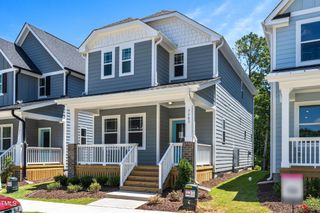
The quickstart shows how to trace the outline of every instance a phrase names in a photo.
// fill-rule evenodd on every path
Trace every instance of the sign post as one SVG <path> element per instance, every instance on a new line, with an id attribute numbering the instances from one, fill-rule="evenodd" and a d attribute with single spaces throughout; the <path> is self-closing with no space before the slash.
<path id="1" fill-rule="evenodd" d="M 282 202 L 287 203 L 292 205 L 292 212 L 294 212 L 294 205 L 299 204 L 303 202 L 303 175 L 301 174 L 281 174 L 281 198 Z"/>

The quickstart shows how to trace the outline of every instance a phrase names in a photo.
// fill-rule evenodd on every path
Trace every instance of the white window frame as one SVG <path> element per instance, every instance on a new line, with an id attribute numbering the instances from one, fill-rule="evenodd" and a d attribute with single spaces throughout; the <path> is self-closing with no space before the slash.
<path id="1" fill-rule="evenodd" d="M 143 132 L 142 141 L 142 146 L 137 148 L 139 149 L 137 150 L 146 150 L 146 125 L 147 127 L 146 120 L 146 113 L 137 113 L 133 114 L 126 114 L 126 135 L 125 139 L 127 144 L 129 144 L 129 122 L 129 118 L 136 117 L 142 117 L 143 121 L 143 127 L 142 134 Z M 139 131 L 134 131 L 131 133 L 137 132 L 141 132 Z"/>
<path id="2" fill-rule="evenodd" d="M 2 124 L 4 125 L 0 125 L 0 147 L 1 145 L 0 150 L 3 151 L 7 151 L 3 149 L 3 138 L 4 140 L 3 135 L 3 128 L 10 127 L 11 129 L 11 133 L 10 140 L 11 138 L 11 143 L 10 148 L 13 144 L 13 124 Z M 4 138 L 7 139 L 9 138 Z"/>
<path id="3" fill-rule="evenodd" d="M 52 132 L 51 127 L 41 127 L 43 128 L 38 128 L 38 147 L 41 147 L 41 130 L 49 130 L 50 134 L 49 141 L 49 147 L 52 147 Z"/>
<path id="4" fill-rule="evenodd" d="M 82 145 L 82 139 L 85 138 L 86 143 L 84 144 L 89 144 L 87 142 L 88 138 L 87 134 L 88 136 L 87 132 L 88 134 L 88 129 L 85 127 L 80 127 L 79 140 L 79 144 Z M 82 130 L 85 130 L 86 132 L 86 134 L 84 138 L 82 135 Z"/>
<path id="5" fill-rule="evenodd" d="M 101 50 L 101 79 L 107 79 L 114 78 L 115 76 L 115 47 L 108 47 L 110 48 L 105 48 Z M 104 62 L 104 54 L 110 52 L 112 53 L 112 63 L 111 61 L 112 67 L 112 74 L 107 76 L 104 75 L 104 67 L 105 63 Z M 107 63 L 105 64 L 109 64 L 111 63 Z"/>
<path id="6" fill-rule="evenodd" d="M 3 74 L 0 74 L 0 96 L 4 95 L 3 94 Z"/>
<path id="7" fill-rule="evenodd" d="M 119 48 L 119 77 L 130 76 L 130 75 L 134 75 L 134 43 L 130 43 L 132 44 L 121 45 Z M 126 73 L 123 73 L 122 66 L 122 62 L 130 61 L 128 60 L 122 60 L 122 50 L 124 49 L 128 49 L 126 48 L 131 48 L 131 65 L 130 69 L 131 68 L 130 72 Z"/>
<path id="8" fill-rule="evenodd" d="M 38 98 L 47 98 L 46 91 L 46 77 L 40 77 L 42 78 L 38 78 Z M 44 87 L 45 95 L 43 96 L 40 95 L 40 89 L 43 88 Z M 44 86 L 41 86 L 40 85 L 41 79 L 44 79 Z"/>
<path id="9" fill-rule="evenodd" d="M 120 132 L 121 124 L 120 126 L 121 119 L 120 115 L 109 115 L 107 116 L 102 116 L 102 141 L 104 145 L 105 143 L 105 134 L 113 134 L 117 133 L 117 144 L 120 144 L 120 138 L 121 130 Z M 105 120 L 109 120 L 107 119 L 116 119 L 117 121 L 117 132 L 112 132 L 106 133 L 105 130 Z"/>
<path id="10" fill-rule="evenodd" d="M 170 64 L 170 73 L 169 78 L 170 76 L 170 82 L 173 81 L 178 80 L 187 79 L 187 49 L 181 49 L 183 50 L 179 50 L 170 53 L 170 60 L 169 58 Z M 174 58 L 176 54 L 181 54 L 179 53 L 183 53 L 184 58 L 184 62 L 183 64 L 184 68 L 183 72 L 184 70 L 183 76 L 177 77 L 174 76 L 174 69 L 175 65 L 174 62 Z"/>
<path id="11" fill-rule="evenodd" d="M 306 102 L 295 102 L 294 105 L 294 137 L 300 137 L 300 107 L 303 106 L 320 106 L 320 101 L 308 101 Z M 320 123 L 312 123 L 312 125 L 320 125 Z M 305 124 L 307 123 L 303 123 L 301 124 Z"/>
<path id="12" fill-rule="evenodd" d="M 315 40 L 311 40 L 306 42 L 302 42 L 301 39 L 301 26 L 304 24 L 306 24 L 320 21 L 320 17 L 317 17 L 308 19 L 301 20 L 296 22 L 296 65 L 299 66 L 304 66 L 308 65 L 319 64 L 320 63 L 320 59 L 312 60 L 303 62 L 301 59 L 301 47 L 302 43 L 308 43 L 318 41 L 320 41 L 320 38 Z"/>

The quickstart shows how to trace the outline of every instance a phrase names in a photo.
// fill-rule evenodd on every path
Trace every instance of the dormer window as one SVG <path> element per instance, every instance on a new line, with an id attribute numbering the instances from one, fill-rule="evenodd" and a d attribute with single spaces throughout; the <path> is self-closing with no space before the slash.
<path id="1" fill-rule="evenodd" d="M 171 80 L 175 80 L 184 79 L 187 77 L 186 74 L 186 53 L 182 52 L 180 52 L 172 55 L 172 67 L 171 76 Z"/>
<path id="2" fill-rule="evenodd" d="M 5 74 L 0 74 L 0 95 L 2 95 L 6 93 L 7 93 L 7 73 L 3 73 Z"/>
<path id="3" fill-rule="evenodd" d="M 297 22 L 297 59 L 298 65 L 306 65 L 319 64 L 320 62 L 320 18 L 314 18 L 312 19 L 304 20 Z"/>
<path id="4" fill-rule="evenodd" d="M 51 95 L 51 76 L 47 76 L 47 77 L 40 78 L 39 81 L 39 98 L 46 98 L 46 97 Z"/>
<path id="5" fill-rule="evenodd" d="M 108 49 L 103 51 L 102 54 L 102 62 L 101 75 L 101 79 L 115 78 L 115 70 L 114 55 L 114 48 L 111 49 Z"/>
<path id="6" fill-rule="evenodd" d="M 128 47 L 128 46 L 124 47 L 121 47 L 120 50 L 120 71 L 119 76 L 125 76 L 132 75 L 134 74 L 134 70 L 133 57 L 134 53 L 133 46 Z"/>

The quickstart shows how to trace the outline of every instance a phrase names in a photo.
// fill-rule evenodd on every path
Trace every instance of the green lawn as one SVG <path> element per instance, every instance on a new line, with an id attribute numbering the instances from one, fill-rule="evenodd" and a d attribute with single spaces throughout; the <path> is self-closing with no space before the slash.
<path id="1" fill-rule="evenodd" d="M 49 199 L 33 198 L 29 198 L 25 196 L 40 188 L 45 188 L 48 183 L 42 183 L 40 184 L 34 184 L 26 185 L 19 187 L 19 191 L 18 192 L 10 193 L 6 193 L 6 191 L 4 188 L 0 193 L 0 194 L 5 196 L 10 197 L 17 199 L 24 199 L 41 201 L 54 202 L 64 203 L 75 204 L 81 204 L 85 205 L 95 201 L 99 199 L 95 198 L 89 198 L 69 199 Z"/>
<path id="2" fill-rule="evenodd" d="M 265 177 L 269 172 L 257 171 L 251 171 L 253 172 L 236 177 L 225 182 L 211 189 L 210 195 L 212 195 L 213 199 L 212 201 L 204 203 L 200 203 L 200 207 L 207 210 L 209 209 L 212 211 L 232 213 L 236 213 L 259 212 L 259 213 L 270 212 L 268 208 L 261 206 L 257 198 L 257 182 Z M 253 178 L 249 181 L 249 177 Z"/>

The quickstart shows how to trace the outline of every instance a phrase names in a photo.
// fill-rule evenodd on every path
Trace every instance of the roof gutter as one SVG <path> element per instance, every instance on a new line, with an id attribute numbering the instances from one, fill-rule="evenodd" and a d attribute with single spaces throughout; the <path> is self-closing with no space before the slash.
<path id="1" fill-rule="evenodd" d="M 18 92 L 19 86 L 18 79 L 18 75 L 21 74 L 21 68 L 19 68 L 15 75 L 15 97 L 14 104 L 16 104 L 18 100 Z"/>

